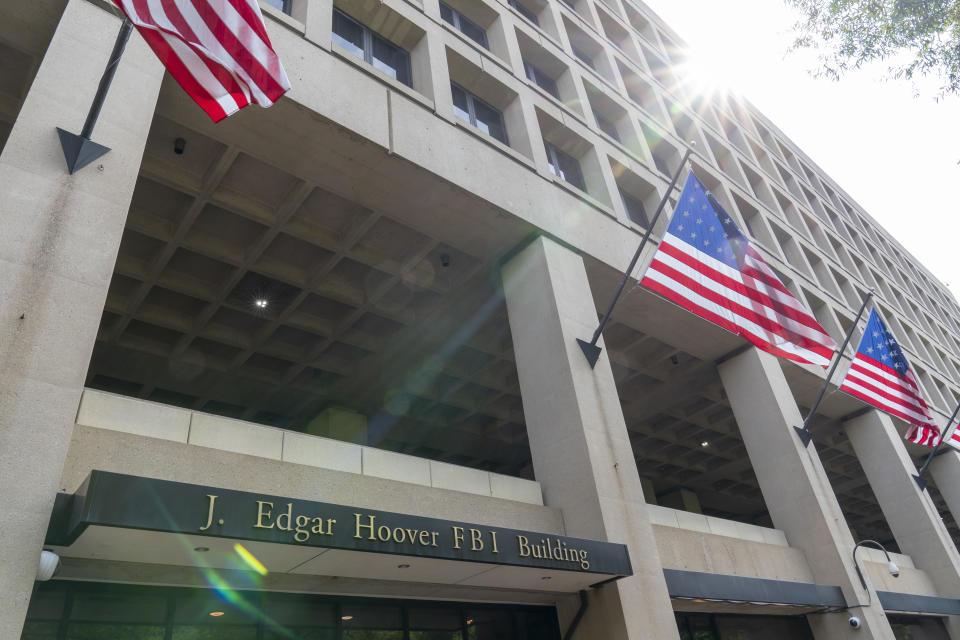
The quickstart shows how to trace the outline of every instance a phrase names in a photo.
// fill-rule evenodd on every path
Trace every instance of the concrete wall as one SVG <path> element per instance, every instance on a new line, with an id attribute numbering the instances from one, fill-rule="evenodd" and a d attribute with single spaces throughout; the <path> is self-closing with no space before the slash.
<path id="1" fill-rule="evenodd" d="M 197 480 L 184 480 L 166 462 L 142 467 L 127 452 L 116 457 L 80 456 L 81 451 L 96 452 L 89 443 L 116 440 L 131 446 L 119 448 L 121 452 L 158 448 L 158 459 L 165 452 L 185 451 L 186 458 L 207 467 L 225 459 L 258 458 L 243 464 L 267 464 L 267 460 L 282 463 L 275 468 L 291 468 L 294 474 L 311 473 L 307 468 L 321 470 L 315 473 L 357 474 L 372 479 L 387 480 L 537 506 L 544 505 L 539 484 L 533 481 L 319 437 L 122 396 L 86 388 L 77 413 L 77 423 L 62 481 L 62 491 L 74 491 L 92 468 L 233 488 L 236 478 Z M 266 491 L 263 486 L 251 481 L 252 491 Z M 398 506 L 377 508 L 412 513 Z M 554 524 L 547 532 L 559 532 Z M 277 489 L 279 495 L 294 495 Z M 382 488 L 382 483 L 369 486 Z"/>

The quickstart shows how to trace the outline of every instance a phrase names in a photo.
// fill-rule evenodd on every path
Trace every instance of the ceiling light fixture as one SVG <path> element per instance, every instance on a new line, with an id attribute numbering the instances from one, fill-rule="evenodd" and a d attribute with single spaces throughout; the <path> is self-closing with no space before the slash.
<path id="1" fill-rule="evenodd" d="M 409 564 L 400 564 L 396 566 L 400 569 L 405 569 L 410 568 L 411 565 Z"/>
<path id="2" fill-rule="evenodd" d="M 194 547 L 194 551 L 200 553 L 204 553 L 209 551 L 210 549 L 207 547 L 202 546 Z"/>
<path id="3" fill-rule="evenodd" d="M 345 616 L 341 616 L 341 620 L 345 621 L 349 621 L 353 619 L 353 616 L 351 615 L 343 615 Z"/>
<path id="4" fill-rule="evenodd" d="M 707 441 L 701 441 L 700 444 L 701 447 L 707 447 L 709 446 L 709 442 Z"/>
<path id="5" fill-rule="evenodd" d="M 209 616 L 214 617 L 218 617 L 222 616 L 226 613 L 222 611 L 211 611 L 210 613 L 209 611 Z"/>
<path id="6" fill-rule="evenodd" d="M 260 299 L 256 299 L 254 303 L 257 308 L 262 309 L 266 309 L 268 305 L 268 300 L 267 300 L 263 298 L 258 298 Z"/>
<path id="7" fill-rule="evenodd" d="M 542 576 L 541 579 L 544 580 L 550 580 L 553 578 L 550 576 Z"/>

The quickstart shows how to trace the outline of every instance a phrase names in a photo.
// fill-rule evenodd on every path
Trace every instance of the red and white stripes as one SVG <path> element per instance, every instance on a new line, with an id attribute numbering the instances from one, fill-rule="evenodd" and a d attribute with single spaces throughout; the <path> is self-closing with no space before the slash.
<path id="1" fill-rule="evenodd" d="M 929 444 L 934 438 L 939 439 L 940 433 L 930 411 L 923 398 L 913 372 L 908 367 L 902 375 L 893 368 L 878 361 L 858 351 L 841 385 L 840 389 L 900 418 L 914 426 L 910 433 L 915 435 L 912 439 L 909 433 L 907 439 L 920 444 Z"/>
<path id="2" fill-rule="evenodd" d="M 215 122 L 252 103 L 268 107 L 290 88 L 289 80 L 270 42 L 256 0 L 113 0 L 125 13 L 160 59 L 172 76 Z"/>
<path id="3" fill-rule="evenodd" d="M 742 336 L 762 349 L 791 360 L 828 367 L 836 344 L 814 318 L 786 288 L 753 247 L 746 247 L 744 268 L 738 270 L 700 250 L 683 240 L 667 233 L 643 278 L 641 284 L 690 311 L 732 332 Z"/>

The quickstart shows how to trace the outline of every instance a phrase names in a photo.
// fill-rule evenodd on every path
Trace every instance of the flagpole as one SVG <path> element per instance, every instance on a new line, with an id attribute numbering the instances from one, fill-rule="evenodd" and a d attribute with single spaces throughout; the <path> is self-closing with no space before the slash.
<path id="1" fill-rule="evenodd" d="M 121 28 L 116 38 L 112 52 L 102 76 L 81 132 L 78 136 L 58 127 L 57 130 L 68 168 L 68 172 L 72 174 L 108 152 L 110 148 L 94 142 L 90 139 L 122 55 L 124 51 L 133 27 L 129 19 L 124 18 Z"/>
<path id="2" fill-rule="evenodd" d="M 647 228 L 615 294 L 589 343 L 578 338 L 577 341 L 592 369 L 595 365 L 602 350 L 596 345 L 604 328 L 611 316 L 612 312 L 622 293 L 627 283 L 672 192 L 692 152 L 692 147 L 696 146 L 696 141 L 690 141 L 678 168 L 673 176 L 669 186 L 660 202 L 652 219 L 648 224 Z"/>
<path id="3" fill-rule="evenodd" d="M 960 403 L 950 417 L 938 443 L 933 449 L 926 459 L 918 473 L 913 477 L 922 491 L 926 489 L 926 482 L 924 478 L 925 472 L 947 438 L 948 435 L 960 410 Z"/>
<path id="4" fill-rule="evenodd" d="M 868 303 L 873 296 L 873 291 L 869 291 L 864 299 L 855 319 L 840 348 L 837 357 L 834 361 L 829 371 L 826 379 L 817 397 L 813 406 L 804 420 L 801 427 L 794 427 L 798 434 L 804 447 L 808 446 L 812 438 L 808 426 L 817 409 L 822 401 L 833 375 L 839 364 L 843 356 L 855 329 L 863 314 Z"/>

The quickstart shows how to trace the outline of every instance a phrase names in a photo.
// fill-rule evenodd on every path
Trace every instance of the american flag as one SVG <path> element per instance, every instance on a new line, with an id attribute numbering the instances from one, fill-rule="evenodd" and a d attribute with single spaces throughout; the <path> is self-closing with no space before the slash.
<path id="1" fill-rule="evenodd" d="M 839 388 L 913 425 L 905 437 L 909 441 L 933 447 L 940 441 L 940 430 L 922 396 L 917 381 L 903 352 L 875 309 L 873 309 L 851 365 Z"/>
<path id="2" fill-rule="evenodd" d="M 210 117 L 216 123 L 252 102 L 268 107 L 290 88 L 290 83 L 267 35 L 257 0 L 113 0 L 135 26 L 173 77 Z"/>
<path id="3" fill-rule="evenodd" d="M 791 360 L 828 367 L 837 345 L 819 323 L 789 291 L 740 231 L 735 223 L 691 171 L 682 192 L 669 227 L 640 284 L 697 315 L 743 337 L 761 349 Z"/>

